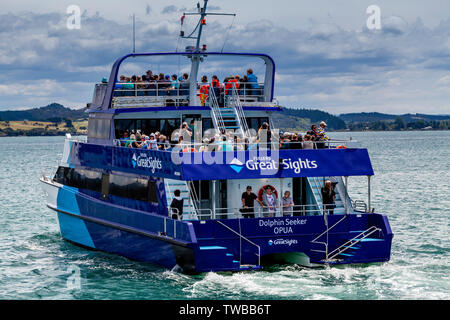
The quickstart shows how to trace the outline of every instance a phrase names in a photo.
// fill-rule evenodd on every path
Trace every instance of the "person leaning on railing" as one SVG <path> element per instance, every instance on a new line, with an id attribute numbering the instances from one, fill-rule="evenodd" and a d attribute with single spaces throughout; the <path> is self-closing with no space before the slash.
<path id="1" fill-rule="evenodd" d="M 248 95 L 252 96 L 256 96 L 259 95 L 259 87 L 258 83 L 257 76 L 253 74 L 253 71 L 250 67 L 247 71 L 247 76 L 250 89 L 251 89 Z"/>
<path id="2" fill-rule="evenodd" d="M 252 188 L 251 186 L 247 186 L 246 191 L 242 194 L 241 199 L 242 203 L 242 207 L 239 211 L 242 213 L 244 218 L 253 218 L 255 217 L 254 210 L 255 205 L 254 201 L 256 200 L 262 207 L 263 203 L 259 200 L 257 195 L 252 192 Z"/>
<path id="3" fill-rule="evenodd" d="M 262 198 L 263 216 L 266 217 L 274 217 L 275 215 L 276 208 L 280 207 L 279 206 L 279 202 L 275 194 L 274 195 L 270 186 L 267 186 L 264 193 L 263 192 Z"/>
<path id="4" fill-rule="evenodd" d="M 283 196 L 281 200 L 282 204 L 282 208 L 283 216 L 291 216 L 293 215 L 293 211 L 294 203 L 292 198 L 290 195 L 290 191 L 285 191 Z"/>
<path id="5" fill-rule="evenodd" d="M 326 135 L 325 129 L 327 125 L 324 121 L 321 121 L 318 130 L 317 128 L 317 132 L 318 140 L 321 141 L 320 146 L 320 148 L 327 148 L 327 146 L 325 142 L 329 140 L 327 136 Z M 318 147 L 319 149 L 319 146 Z"/>

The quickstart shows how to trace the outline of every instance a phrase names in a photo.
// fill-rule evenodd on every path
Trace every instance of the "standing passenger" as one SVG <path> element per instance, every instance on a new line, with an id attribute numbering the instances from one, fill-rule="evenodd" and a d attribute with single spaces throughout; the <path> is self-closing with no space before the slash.
<path id="1" fill-rule="evenodd" d="M 277 200 L 275 193 L 274 195 L 270 186 L 267 186 L 264 193 L 263 194 L 262 198 L 263 214 L 264 217 L 274 217 L 275 215 L 276 208 L 278 208 L 279 207 L 278 202 L 278 198 Z"/>
<path id="2" fill-rule="evenodd" d="M 330 180 L 326 180 L 324 187 L 321 188 L 322 199 L 324 212 L 329 213 L 327 214 L 333 215 L 333 213 L 335 206 L 335 192 L 332 184 Z"/>
<path id="3" fill-rule="evenodd" d="M 203 76 L 202 79 L 202 83 L 200 86 L 200 95 L 201 105 L 204 106 L 206 105 L 206 101 L 208 100 L 209 90 L 209 85 L 208 81 L 207 76 Z"/>
<path id="4" fill-rule="evenodd" d="M 291 216 L 293 215 L 293 211 L 294 203 L 292 197 L 290 197 L 290 191 L 285 191 L 283 198 L 282 196 L 283 216 Z"/>
<path id="5" fill-rule="evenodd" d="M 247 185 L 246 192 L 242 193 L 241 199 L 243 208 L 239 211 L 244 214 L 243 215 L 244 218 L 253 218 L 255 217 L 254 212 L 255 203 L 253 202 L 257 199 L 258 203 L 262 204 L 258 199 L 258 197 L 252 191 L 252 187 Z"/>
<path id="6" fill-rule="evenodd" d="M 182 219 L 183 209 L 184 199 L 180 196 L 181 194 L 180 189 L 179 191 L 178 189 L 174 191 L 174 197 L 170 205 L 171 211 L 171 218 L 173 219 L 180 220 Z"/>

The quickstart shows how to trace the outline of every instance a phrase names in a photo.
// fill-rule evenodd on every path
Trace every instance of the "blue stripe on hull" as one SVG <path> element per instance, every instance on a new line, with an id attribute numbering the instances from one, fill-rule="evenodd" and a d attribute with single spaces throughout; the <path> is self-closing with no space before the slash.
<path id="1" fill-rule="evenodd" d="M 87 247 L 96 248 L 94 243 L 84 221 L 76 217 L 68 215 L 58 212 L 58 218 L 61 234 L 64 238 L 73 242 L 78 243 Z"/>
<path id="2" fill-rule="evenodd" d="M 171 243 L 158 240 L 121 230 L 116 229 L 91 222 L 86 222 L 87 227 L 94 241 L 96 248 L 100 250 L 125 256 L 126 257 L 137 261 L 154 263 L 167 268 L 172 268 L 177 264 L 174 252 L 173 252 Z"/>

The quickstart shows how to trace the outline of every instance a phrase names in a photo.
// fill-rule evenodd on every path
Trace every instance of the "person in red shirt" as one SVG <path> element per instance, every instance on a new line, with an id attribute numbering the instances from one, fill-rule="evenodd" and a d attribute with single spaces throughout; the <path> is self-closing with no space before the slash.
<path id="1" fill-rule="evenodd" d="M 210 86 L 208 82 L 207 76 L 203 76 L 202 79 L 202 83 L 200 86 L 200 97 L 201 105 L 204 107 L 208 98 L 209 92 L 209 86 Z"/>

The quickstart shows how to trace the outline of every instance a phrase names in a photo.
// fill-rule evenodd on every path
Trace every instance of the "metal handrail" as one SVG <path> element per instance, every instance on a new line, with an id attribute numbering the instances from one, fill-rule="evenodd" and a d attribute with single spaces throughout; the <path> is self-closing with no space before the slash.
<path id="1" fill-rule="evenodd" d="M 216 130 L 219 130 L 219 132 L 225 132 L 225 125 L 216 96 L 214 90 L 210 90 L 208 100 L 212 113 L 212 119 L 214 126 Z"/>
<path id="2" fill-rule="evenodd" d="M 242 239 L 243 239 L 253 245 L 257 247 L 258 251 L 258 253 L 256 254 L 258 257 L 258 265 L 260 265 L 260 261 L 261 255 L 260 246 L 251 241 L 245 237 L 241 234 L 237 232 L 231 228 L 229 227 L 225 224 L 218 220 L 215 221 L 220 224 L 229 230 L 237 235 Z M 240 248 L 240 252 L 242 249 L 243 248 Z"/>
<path id="3" fill-rule="evenodd" d="M 230 140 L 231 144 L 234 146 L 242 146 L 244 150 L 246 150 L 248 146 L 253 145 L 262 146 L 266 146 L 270 145 L 273 146 L 274 142 L 256 142 L 252 143 L 246 142 L 242 142 L 234 143 L 236 142 Z M 192 142 L 183 141 L 186 146 L 184 147 L 191 147 L 195 148 L 195 151 L 186 151 L 189 152 L 196 152 L 201 149 L 199 148 L 202 146 L 210 146 L 211 144 L 212 143 Z M 353 142 L 353 140 L 341 140 L 337 141 L 333 140 L 334 141 L 330 141 L 326 142 L 329 144 L 330 149 L 334 149 L 333 148 L 332 144 L 342 144 L 348 142 Z M 114 139 L 114 145 L 120 147 L 119 142 L 121 142 L 121 139 Z M 294 145 L 298 145 L 302 144 L 302 142 L 289 142 Z M 154 142 L 158 145 L 166 145 L 166 143 L 156 142 Z M 301 150 L 301 148 L 297 149 Z"/>
<path id="4" fill-rule="evenodd" d="M 250 138 L 249 134 L 249 130 L 247 122 L 242 106 L 239 95 L 235 86 L 232 86 L 232 101 L 231 105 L 236 115 L 236 118 L 239 124 L 239 127 L 244 137 L 249 139 Z"/>
<path id="5" fill-rule="evenodd" d="M 344 220 L 347 216 L 348 215 L 344 215 L 343 218 L 342 218 L 337 222 L 330 227 L 328 228 L 318 236 L 314 239 L 309 242 L 317 242 L 317 238 L 318 239 L 328 232 L 337 225 Z"/>
<path id="6" fill-rule="evenodd" d="M 195 211 L 195 215 L 198 220 L 198 202 L 199 204 L 198 196 L 196 192 L 195 188 L 192 181 L 186 181 L 186 184 L 189 191 L 190 198 L 189 198 L 193 206 Z"/>
<path id="7" fill-rule="evenodd" d="M 319 200 L 313 190 L 313 193 L 312 191 L 315 200 L 316 200 L 317 207 L 318 207 L 320 211 L 320 203 L 322 203 L 322 214 L 324 214 L 323 200 L 322 198 L 320 185 L 317 177 L 311 177 L 312 182 L 314 183 L 315 187 L 317 190 L 320 198 L 320 202 L 317 200 Z M 312 184 L 311 187 L 312 188 L 313 188 Z"/>
<path id="8" fill-rule="evenodd" d="M 363 212 L 367 212 L 367 204 L 362 200 L 354 200 L 352 204 L 353 207 L 355 211 Z M 363 210 L 359 210 L 358 208 L 363 208 Z"/>
<path id="9" fill-rule="evenodd" d="M 113 95 L 113 106 L 122 106 L 123 104 L 144 103 L 149 103 L 153 102 L 157 103 L 161 103 L 161 97 L 165 105 L 171 99 L 171 105 L 179 106 L 184 105 L 189 101 L 189 94 L 190 88 L 185 86 L 186 82 L 179 82 L 177 87 L 173 87 L 170 82 L 150 82 L 116 82 Z M 262 99 L 265 103 L 264 88 L 264 83 L 258 83 L 258 89 L 245 88 L 237 89 L 241 93 L 239 97 L 240 100 L 245 103 L 257 103 Z M 225 87 L 223 83 L 219 87 L 221 96 L 225 96 Z M 197 82 L 197 97 L 200 93 L 198 89 L 206 83 Z M 261 94 L 252 94 L 256 90 L 260 90 Z M 103 83 L 97 86 L 102 88 L 106 85 Z M 137 102 L 134 100 L 138 97 L 141 101 Z M 95 91 L 94 97 L 95 99 L 97 93 Z M 274 104 L 274 106 L 278 107 L 278 104 Z M 128 86 L 125 88 L 119 86 L 121 86 Z M 232 88 L 236 88 L 234 84 Z M 130 98 L 136 98 L 134 99 L 130 100 Z"/>
<path id="10" fill-rule="evenodd" d="M 215 208 L 215 216 L 234 216 L 238 219 L 243 218 L 243 215 L 248 214 L 240 212 L 241 209 L 244 209 L 243 207 L 237 207 L 233 208 Z M 299 216 L 304 216 L 310 213 L 314 214 L 322 210 L 318 210 L 316 205 L 294 205 L 293 207 L 294 209 L 289 212 L 292 213 L 292 216 L 298 216 L 293 214 L 299 213 L 298 217 Z M 206 213 L 199 213 L 198 218 L 209 217 L 212 221 L 213 213 L 211 209 L 198 209 L 198 211 L 209 211 Z M 263 207 L 257 206 L 259 207 L 249 207 L 245 209 L 249 209 L 253 209 L 255 214 L 259 214 L 262 212 L 261 209 Z M 277 213 L 284 217 L 283 212 L 283 208 L 279 206 Z M 297 210 L 294 208 L 299 208 Z"/>
<path id="11" fill-rule="evenodd" d="M 359 234 L 353 238 L 349 240 L 334 250 L 329 253 L 329 258 L 327 256 L 327 260 L 329 259 L 331 260 L 332 259 L 343 252 L 349 249 L 349 247 L 350 247 L 359 242 L 365 238 L 366 238 L 375 232 L 380 231 L 382 230 L 378 227 L 372 226 L 371 227 L 364 231 Z M 358 238 L 358 237 L 362 235 L 363 235 L 363 237 L 355 241 L 354 240 Z M 367 233 L 368 231 L 368 234 L 364 234 Z"/>

